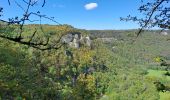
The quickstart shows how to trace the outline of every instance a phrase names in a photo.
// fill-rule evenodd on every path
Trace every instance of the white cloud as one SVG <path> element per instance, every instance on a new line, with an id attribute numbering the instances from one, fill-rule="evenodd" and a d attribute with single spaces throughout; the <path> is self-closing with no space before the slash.
<path id="1" fill-rule="evenodd" d="M 98 7 L 98 4 L 96 3 L 89 3 L 84 6 L 86 10 L 92 10 Z"/>

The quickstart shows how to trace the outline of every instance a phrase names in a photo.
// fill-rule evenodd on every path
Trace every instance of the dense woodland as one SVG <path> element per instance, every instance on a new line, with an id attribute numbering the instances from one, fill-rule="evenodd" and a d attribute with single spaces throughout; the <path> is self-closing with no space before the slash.
<path id="1" fill-rule="evenodd" d="M 0 7 L 0 100 L 170 100 L 170 38 L 169 13 L 170 9 L 168 5 L 169 0 L 154 0 L 148 3 L 142 0 L 141 1 L 143 5 L 138 9 L 144 16 L 144 18 L 133 17 L 129 15 L 127 18 L 120 18 L 120 20 L 138 22 L 141 28 L 132 30 L 86 30 L 74 28 L 73 26 L 65 24 L 61 24 L 54 20 L 54 18 L 43 14 L 39 11 L 35 12 L 30 11 L 31 6 L 33 9 L 39 2 L 39 0 L 21 0 L 21 4 L 14 0 L 7 0 L 9 7 L 13 2 L 24 11 L 22 16 L 10 18 L 8 20 L 2 19 L 4 8 Z M 39 20 L 39 24 L 35 23 L 31 24 L 25 24 L 28 22 L 32 22 L 32 15 L 36 16 Z M 49 20 L 55 23 L 55 25 L 45 24 L 40 23 L 44 19 Z M 40 0 L 43 8 L 46 4 L 47 0 Z M 148 29 L 153 27 L 159 27 L 159 30 L 150 30 Z M 22 9 L 23 3 L 26 7 Z"/>
<path id="2" fill-rule="evenodd" d="M 0 66 L 1 64 L 0 73 L 0 95 L 1 99 L 33 99 L 70 100 L 92 100 L 96 99 L 107 100 L 147 100 L 145 99 L 154 100 L 159 100 L 160 98 L 164 98 L 161 100 L 169 100 L 170 96 L 169 89 L 170 91 L 170 78 L 169 73 L 170 49 L 169 44 L 170 36 L 168 35 L 164 36 L 158 32 L 153 33 L 153 31 L 147 31 L 140 36 L 136 42 L 132 41 L 135 37 L 133 29 L 128 31 L 118 31 L 121 35 L 117 37 L 112 36 L 117 39 L 108 43 L 102 42 L 99 38 L 103 37 L 103 35 L 92 39 L 92 47 L 89 47 L 82 43 L 80 48 L 71 47 L 67 44 L 63 44 L 61 48 L 57 50 L 55 49 L 47 50 L 43 51 L 35 48 L 9 41 L 1 38 L 0 49 Z M 41 33 L 41 37 L 46 36 L 49 34 L 53 37 L 50 41 L 57 39 L 59 34 L 65 34 L 77 32 L 81 33 L 82 36 L 93 36 L 93 34 L 88 31 L 76 29 L 67 25 L 52 26 L 48 25 L 43 25 L 43 30 L 44 28 L 46 34 Z M 8 31 L 12 37 L 12 34 L 16 30 L 15 25 L 10 27 L 6 28 L 1 27 L 1 32 Z M 26 31 L 24 35 L 26 37 L 31 30 L 38 25 L 26 25 L 24 27 Z M 124 38 L 122 41 L 122 37 Z"/>

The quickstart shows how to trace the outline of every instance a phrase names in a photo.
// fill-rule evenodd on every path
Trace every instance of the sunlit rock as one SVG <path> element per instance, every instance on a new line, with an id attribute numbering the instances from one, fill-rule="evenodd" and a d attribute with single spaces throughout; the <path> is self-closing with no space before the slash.
<path id="1" fill-rule="evenodd" d="M 66 35 L 64 35 L 61 39 L 62 43 L 66 43 L 67 44 L 71 47 L 75 48 L 79 48 L 83 45 L 87 45 L 87 46 L 91 47 L 92 42 L 89 36 L 86 36 L 86 37 L 82 35 L 80 34 L 82 33 L 76 32 L 72 32 L 74 33 L 70 33 Z"/>
<path id="2" fill-rule="evenodd" d="M 159 34 L 164 35 L 168 35 L 168 33 L 166 32 L 162 32 Z"/>
<path id="3" fill-rule="evenodd" d="M 73 41 L 73 35 L 72 34 L 68 34 L 64 36 L 61 38 L 62 43 L 71 43 L 69 42 Z"/>
<path id="4" fill-rule="evenodd" d="M 87 36 L 86 39 L 86 45 L 90 47 L 91 47 L 91 44 L 92 42 L 89 36 Z"/>

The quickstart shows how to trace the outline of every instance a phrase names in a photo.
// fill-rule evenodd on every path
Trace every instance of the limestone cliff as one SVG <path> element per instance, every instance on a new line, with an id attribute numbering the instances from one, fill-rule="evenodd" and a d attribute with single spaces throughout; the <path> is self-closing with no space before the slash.
<path id="1" fill-rule="evenodd" d="M 65 43 L 69 45 L 70 47 L 79 48 L 83 45 L 85 45 L 91 47 L 92 41 L 88 35 L 84 36 L 80 33 L 79 32 L 75 32 L 73 33 L 69 33 L 63 36 L 61 40 L 63 44 L 64 43 Z"/>

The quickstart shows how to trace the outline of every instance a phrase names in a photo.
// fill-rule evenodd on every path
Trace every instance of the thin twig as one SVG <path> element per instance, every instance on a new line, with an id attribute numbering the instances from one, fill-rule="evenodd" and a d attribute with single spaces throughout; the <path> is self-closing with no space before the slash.
<path id="1" fill-rule="evenodd" d="M 149 16 L 149 17 L 145 23 L 140 29 L 137 34 L 137 38 L 139 35 L 143 30 L 149 23 L 153 15 L 156 10 L 165 0 L 161 0 L 152 10 L 150 15 Z"/>
<path id="2" fill-rule="evenodd" d="M 42 6 L 43 8 L 46 2 L 46 0 L 43 0 L 43 4 Z"/>
<path id="3" fill-rule="evenodd" d="M 8 4 L 10 5 L 10 0 L 8 0 Z"/>

